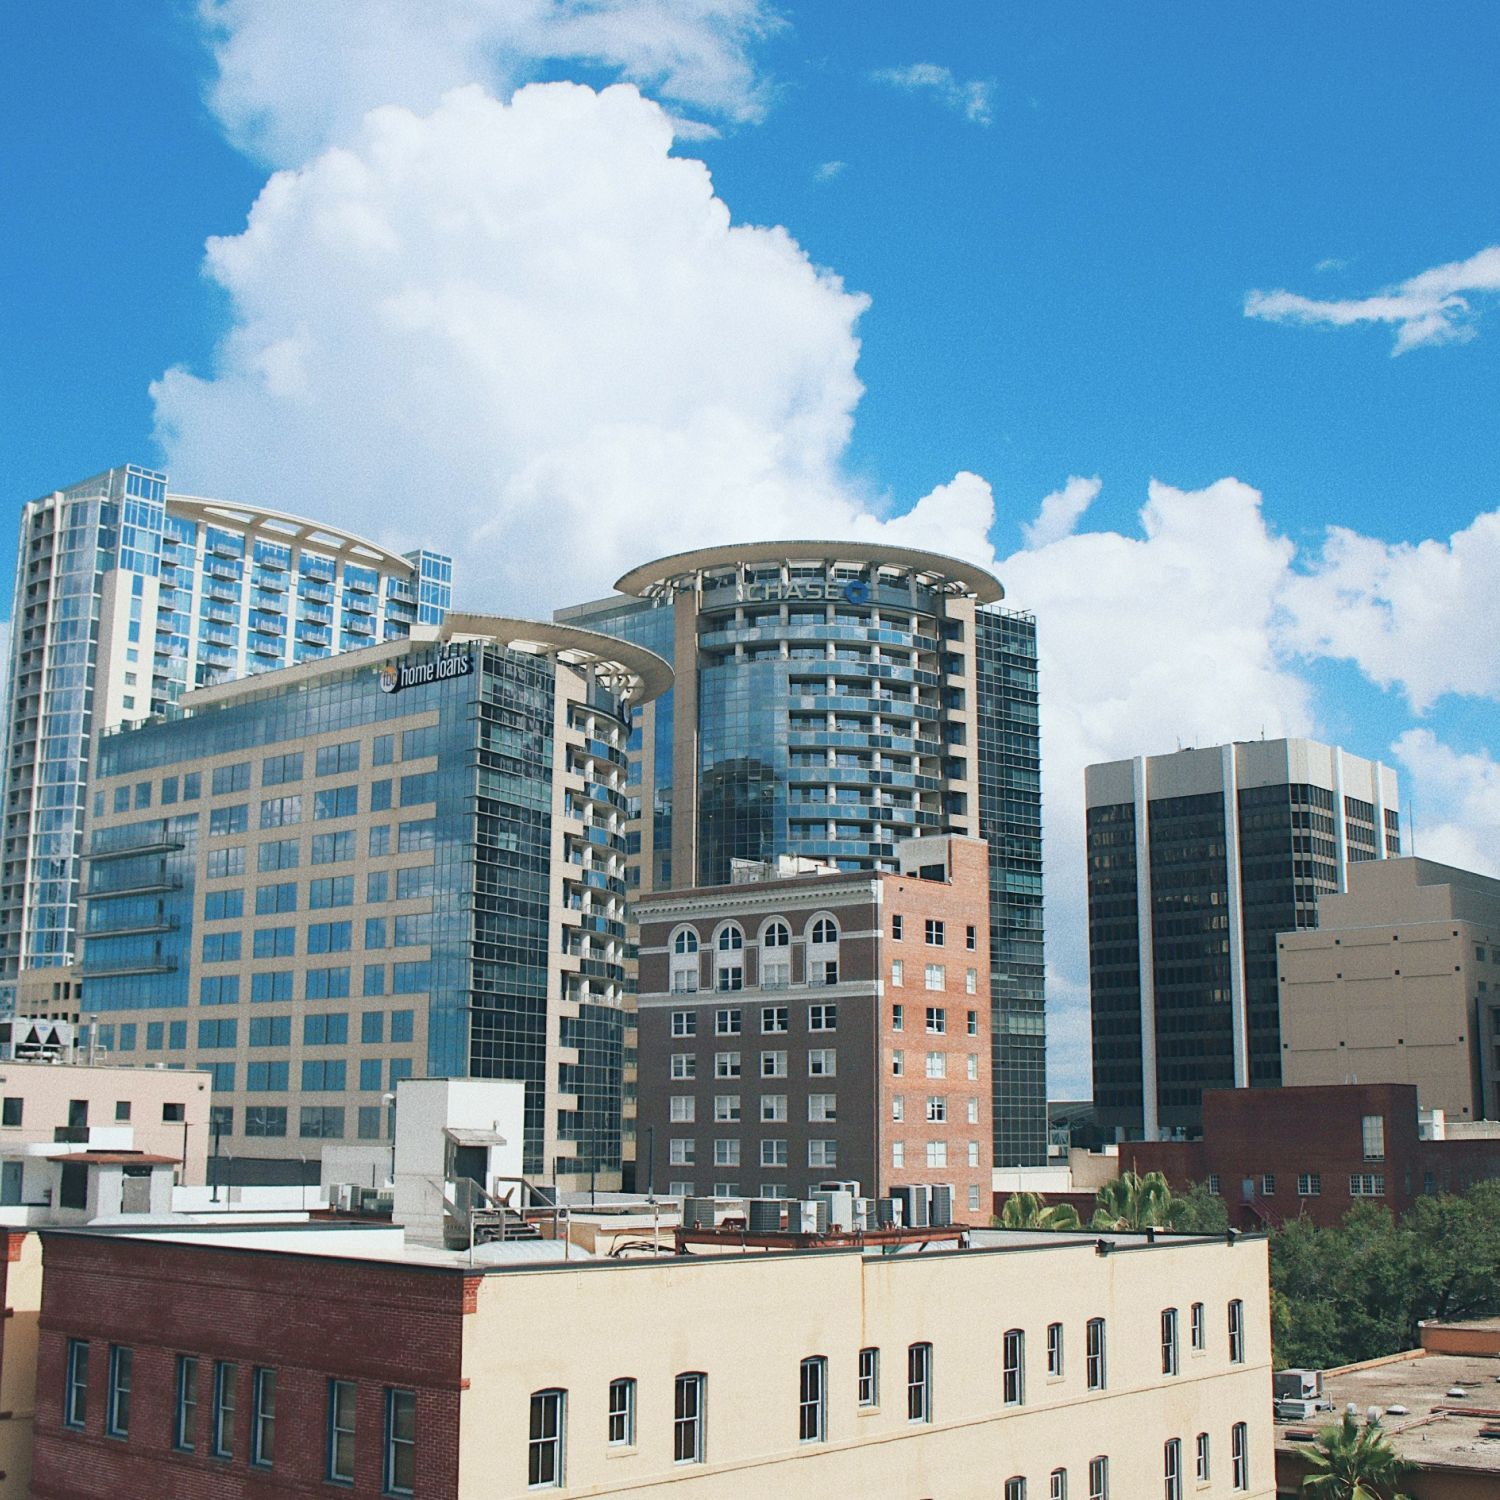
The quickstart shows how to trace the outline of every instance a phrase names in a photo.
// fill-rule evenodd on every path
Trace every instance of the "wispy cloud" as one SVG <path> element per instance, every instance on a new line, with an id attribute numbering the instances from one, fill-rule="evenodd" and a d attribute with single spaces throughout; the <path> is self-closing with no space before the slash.
<path id="1" fill-rule="evenodd" d="M 845 170 L 846 164 L 843 160 L 831 160 L 822 163 L 815 168 L 814 176 L 817 181 L 824 182 L 832 180 Z"/>
<path id="2" fill-rule="evenodd" d="M 992 80 L 960 80 L 946 67 L 929 63 L 918 63 L 903 67 L 878 70 L 871 74 L 872 81 L 911 92 L 931 91 L 948 107 L 960 113 L 973 123 L 987 125 L 992 123 L 992 109 L 995 85 Z"/>
<path id="3" fill-rule="evenodd" d="M 1319 274 L 1347 269 L 1350 261 L 1337 257 L 1326 257 L 1315 264 L 1314 269 Z"/>
<path id="4" fill-rule="evenodd" d="M 1069 477 L 1064 487 L 1047 495 L 1043 500 L 1036 518 L 1022 527 L 1026 547 L 1037 550 L 1072 534 L 1077 524 L 1102 488 L 1101 477 L 1086 478 L 1074 475 Z"/>
<path id="5" fill-rule="evenodd" d="M 1478 310 L 1469 299 L 1500 293 L 1500 246 L 1486 248 L 1466 260 L 1434 267 L 1372 296 L 1350 299 L 1314 299 L 1283 290 L 1247 293 L 1244 315 L 1272 321 L 1344 327 L 1362 323 L 1385 323 L 1395 327 L 1394 356 L 1421 346 L 1465 341 L 1474 337 Z"/>

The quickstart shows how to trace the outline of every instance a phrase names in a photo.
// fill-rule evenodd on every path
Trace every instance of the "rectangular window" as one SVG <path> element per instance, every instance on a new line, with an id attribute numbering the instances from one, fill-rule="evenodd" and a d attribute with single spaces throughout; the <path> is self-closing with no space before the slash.
<path id="1" fill-rule="evenodd" d="M 789 1029 L 789 1008 L 784 1006 L 774 1006 L 772 1007 L 763 1007 L 761 1011 L 761 1032 L 767 1034 L 787 1033 Z"/>
<path id="2" fill-rule="evenodd" d="M 85 1427 L 87 1416 L 89 1347 L 85 1340 L 68 1339 L 66 1359 L 63 1421 L 66 1426 L 80 1430 Z"/>
<path id="3" fill-rule="evenodd" d="M 891 1143 L 891 1164 L 894 1169 L 903 1169 L 905 1164 L 904 1149 L 904 1142 L 897 1140 Z"/>
<path id="4" fill-rule="evenodd" d="M 258 847 L 257 864 L 258 871 L 263 873 L 298 868 L 300 861 L 300 847 L 298 841 L 293 839 L 264 842 Z"/>
<path id="5" fill-rule="evenodd" d="M 944 1123 L 947 1119 L 947 1101 L 945 1096 L 929 1096 L 926 1102 L 926 1118 L 929 1123 Z"/>
<path id="6" fill-rule="evenodd" d="M 1182 1500 L 1181 1473 L 1181 1439 L 1172 1438 L 1165 1443 L 1163 1449 L 1164 1500 Z"/>
<path id="7" fill-rule="evenodd" d="M 253 1372 L 252 1393 L 251 1463 L 257 1467 L 270 1468 L 274 1462 L 277 1372 L 273 1369 L 258 1366 Z"/>
<path id="8" fill-rule="evenodd" d="M 696 1077 L 696 1055 L 689 1053 L 673 1053 L 671 1057 L 670 1077 L 675 1080 L 688 1080 Z"/>
<path id="9" fill-rule="evenodd" d="M 1195 1477 L 1198 1483 L 1206 1483 L 1210 1481 L 1211 1475 L 1209 1434 L 1201 1432 L 1196 1436 L 1195 1453 Z"/>
<path id="10" fill-rule="evenodd" d="M 808 1053 L 808 1077 L 835 1077 L 837 1072 L 837 1049 L 811 1049 Z"/>
<path id="11" fill-rule="evenodd" d="M 1303 1173 L 1298 1175 L 1297 1182 L 1297 1192 L 1300 1197 L 1315 1197 L 1321 1195 L 1321 1175 L 1317 1173 Z"/>
<path id="12" fill-rule="evenodd" d="M 719 1122 L 738 1122 L 741 1118 L 741 1095 L 716 1095 L 714 1101 L 714 1121 Z"/>
<path id="13" fill-rule="evenodd" d="M 216 767 L 211 773 L 211 790 L 213 795 L 222 795 L 246 790 L 250 787 L 251 766 L 248 761 L 234 764 Z"/>
<path id="14" fill-rule="evenodd" d="M 932 1419 L 932 1345 L 928 1343 L 916 1343 L 908 1347 L 908 1421 L 915 1423 L 930 1423 Z"/>
<path id="15" fill-rule="evenodd" d="M 696 1143 L 694 1138 L 677 1138 L 669 1139 L 669 1165 L 690 1165 L 695 1163 Z"/>
<path id="16" fill-rule="evenodd" d="M 788 1166 L 788 1142 L 784 1139 L 762 1139 L 761 1144 L 760 1165 L 765 1166 Z"/>
<path id="17" fill-rule="evenodd" d="M 901 941 L 903 937 L 904 920 L 902 916 L 898 914 L 893 914 L 891 920 L 891 938 L 895 941 Z"/>
<path id="18" fill-rule="evenodd" d="M 925 988 L 930 991 L 941 991 L 945 989 L 945 966 L 940 964 L 926 964 L 924 971 L 924 978 Z"/>
<path id="19" fill-rule="evenodd" d="M 358 787 L 353 784 L 339 787 L 319 790 L 314 793 L 314 821 L 355 816 L 357 812 Z"/>
<path id="20" fill-rule="evenodd" d="M 867 1408 L 877 1407 L 879 1403 L 879 1348 L 868 1347 L 860 1350 L 858 1358 L 858 1386 L 857 1397 L 859 1406 Z"/>
<path id="21" fill-rule="evenodd" d="M 1088 1390 L 1104 1390 L 1107 1384 L 1106 1339 L 1105 1319 L 1096 1318 L 1088 1321 L 1086 1328 L 1086 1382 Z"/>
<path id="22" fill-rule="evenodd" d="M 612 1381 L 609 1388 L 608 1403 L 607 1440 L 610 1446 L 634 1446 L 636 1422 L 636 1381 L 632 1378 L 621 1378 Z"/>
<path id="23" fill-rule="evenodd" d="M 1109 1462 L 1107 1456 L 1099 1456 L 1090 1460 L 1089 1469 L 1089 1489 L 1088 1500 L 1109 1500 Z"/>
<path id="24" fill-rule="evenodd" d="M 808 1122 L 813 1123 L 832 1123 L 837 1121 L 837 1095 L 829 1093 L 815 1093 L 808 1096 Z"/>
<path id="25" fill-rule="evenodd" d="M 1049 1378 L 1061 1378 L 1064 1373 L 1064 1328 L 1062 1323 L 1050 1323 L 1047 1330 L 1047 1374 Z"/>
<path id="26" fill-rule="evenodd" d="M 1026 1500 L 1027 1492 L 1026 1478 L 1019 1476 L 1014 1476 L 1005 1481 L 1003 1489 L 1003 1500 Z"/>
<path id="27" fill-rule="evenodd" d="M 233 1457 L 234 1425 L 236 1402 L 237 1366 L 234 1362 L 216 1361 L 214 1367 L 212 1453 L 214 1457 L 227 1459 Z"/>
<path id="28" fill-rule="evenodd" d="M 676 1037 L 687 1037 L 695 1035 L 697 1031 L 697 1016 L 695 1012 L 687 1010 L 671 1012 L 671 1036 Z"/>
<path id="29" fill-rule="evenodd" d="M 1012 1406 L 1024 1405 L 1024 1351 L 1025 1343 L 1024 1330 L 1012 1329 L 1003 1334 L 1002 1349 L 1002 1389 L 1003 1405 Z"/>
<path id="30" fill-rule="evenodd" d="M 1368 1161 L 1383 1161 L 1385 1157 L 1385 1121 L 1383 1115 L 1367 1115 L 1362 1117 L 1361 1125 L 1363 1157 Z"/>
<path id="31" fill-rule="evenodd" d="M 309 909 L 322 909 L 350 905 L 354 902 L 353 876 L 340 876 L 315 879 L 309 882 Z"/>
<path id="32" fill-rule="evenodd" d="M 329 1380 L 327 1477 L 334 1482 L 353 1484 L 355 1477 L 356 1404 L 357 1388 L 354 1382 L 345 1380 Z"/>
<path id="33" fill-rule="evenodd" d="M 672 1095 L 669 1102 L 669 1120 L 674 1123 L 692 1123 L 695 1119 L 695 1097 L 691 1095 Z"/>
<path id="34" fill-rule="evenodd" d="M 316 750 L 315 775 L 320 776 L 353 772 L 359 770 L 360 748 L 357 740 L 338 744 L 321 746 Z"/>
<path id="35" fill-rule="evenodd" d="M 924 927 L 924 936 L 926 944 L 940 946 L 945 944 L 945 929 L 943 920 L 930 918 L 925 920 Z"/>
<path id="36" fill-rule="evenodd" d="M 946 1074 L 946 1054 L 933 1051 L 926 1054 L 925 1063 L 925 1075 L 929 1078 L 944 1078 Z"/>
<path id="37" fill-rule="evenodd" d="M 1049 1483 L 1049 1500 L 1068 1500 L 1067 1477 L 1066 1469 L 1059 1468 L 1051 1472 Z"/>
<path id="38" fill-rule="evenodd" d="M 780 1078 L 788 1076 L 788 1053 L 784 1051 L 762 1051 L 760 1055 L 760 1076 L 768 1078 Z"/>
<path id="39" fill-rule="evenodd" d="M 195 1447 L 198 1398 L 198 1360 L 195 1356 L 179 1355 L 177 1359 L 176 1397 L 173 1437 L 173 1446 L 180 1451 L 192 1452 Z"/>
<path id="40" fill-rule="evenodd" d="M 355 854 L 353 830 L 346 830 L 341 832 L 318 834 L 313 837 L 311 847 L 311 864 L 321 864 L 344 862 L 353 859 Z"/>
<path id="41" fill-rule="evenodd" d="M 1245 1358 L 1244 1333 L 1244 1306 L 1242 1301 L 1235 1299 L 1228 1304 L 1227 1316 L 1228 1330 L 1229 1356 L 1232 1363 L 1243 1363 Z"/>
<path id="42" fill-rule="evenodd" d="M 1263 1174 L 1261 1178 L 1261 1192 L 1262 1196 L 1274 1196 L 1276 1189 L 1276 1179 L 1275 1174 Z"/>
<path id="43" fill-rule="evenodd" d="M 1385 1177 L 1381 1174 L 1351 1174 L 1349 1181 L 1350 1195 L 1356 1197 L 1383 1197 L 1385 1193 Z"/>
<path id="44" fill-rule="evenodd" d="M 736 1007 L 717 1010 L 716 1015 L 715 1034 L 721 1036 L 730 1036 L 742 1034 L 742 1011 Z"/>
<path id="45" fill-rule="evenodd" d="M 1206 1347 L 1206 1320 L 1204 1303 L 1198 1302 L 1191 1305 L 1190 1314 L 1190 1336 L 1192 1348 L 1196 1351 L 1203 1351 Z"/>
<path id="46" fill-rule="evenodd" d="M 385 1436 L 384 1481 L 385 1493 L 395 1495 L 412 1495 L 415 1491 L 415 1442 L 416 1394 L 413 1390 L 387 1389 L 385 1395 Z"/>
<path id="47" fill-rule="evenodd" d="M 265 757 L 262 762 L 262 786 L 278 785 L 301 780 L 303 775 L 303 758 L 301 752 Z"/>
<path id="48" fill-rule="evenodd" d="M 803 1442 L 822 1442 L 826 1440 L 826 1360 L 820 1356 L 801 1360 L 799 1396 L 799 1440 Z"/>
<path id="49" fill-rule="evenodd" d="M 893 988 L 904 987 L 904 964 L 902 960 L 894 960 L 891 965 L 891 984 Z"/>
<path id="50" fill-rule="evenodd" d="M 783 1094 L 762 1094 L 760 1102 L 760 1120 L 765 1123 L 782 1123 L 788 1119 L 788 1096 Z"/>
<path id="51" fill-rule="evenodd" d="M 675 1379 L 673 1453 L 675 1463 L 703 1463 L 705 1454 L 704 1427 L 706 1376 L 700 1373 L 678 1375 Z"/>
<path id="52" fill-rule="evenodd" d="M 1179 1371 L 1178 1330 L 1178 1309 L 1168 1308 L 1161 1312 L 1161 1366 L 1163 1375 L 1175 1376 Z"/>
<path id="53" fill-rule="evenodd" d="M 302 800 L 300 794 L 264 799 L 260 802 L 258 824 L 261 830 L 295 825 L 301 822 L 302 812 Z"/>
<path id="54" fill-rule="evenodd" d="M 106 1430 L 109 1436 L 126 1439 L 129 1433 L 131 1388 L 133 1364 L 133 1351 L 129 1346 L 111 1345 L 109 1349 L 108 1382 L 108 1394 L 106 1418 Z"/>
<path id="55" fill-rule="evenodd" d="M 897 1077 L 904 1076 L 904 1051 L 900 1049 L 893 1049 L 891 1056 L 892 1074 Z"/>
<path id="56" fill-rule="evenodd" d="M 248 804 L 242 803 L 213 809 L 210 814 L 209 832 L 211 836 L 224 836 L 248 832 L 249 822 L 249 813 Z"/>
<path id="57" fill-rule="evenodd" d="M 715 1053 L 715 1078 L 732 1078 L 741 1076 L 742 1071 L 741 1054 L 737 1051 L 728 1051 Z"/>
<path id="58" fill-rule="evenodd" d="M 816 1004 L 809 1007 L 809 1032 L 831 1032 L 837 1029 L 837 1004 Z"/>
<path id="59" fill-rule="evenodd" d="M 948 1166 L 947 1151 L 947 1142 L 943 1141 L 927 1142 L 925 1149 L 926 1157 L 926 1164 L 928 1168 L 940 1168 Z"/>
<path id="60" fill-rule="evenodd" d="M 930 1034 L 946 1034 L 946 1013 L 943 1007 L 926 1006 L 925 1019 L 926 1031 Z"/>
<path id="61" fill-rule="evenodd" d="M 1250 1485 L 1248 1443 L 1248 1425 L 1242 1422 L 1233 1425 L 1231 1429 L 1231 1446 L 1232 1488 L 1237 1491 L 1247 1491 Z"/>
<path id="62" fill-rule="evenodd" d="M 837 1167 L 837 1141 L 833 1139 L 815 1138 L 808 1141 L 808 1164 L 810 1168 L 832 1169 Z"/>
<path id="63" fill-rule="evenodd" d="M 714 1166 L 732 1166 L 736 1167 L 740 1165 L 740 1141 L 735 1138 L 723 1138 L 714 1140 Z"/>

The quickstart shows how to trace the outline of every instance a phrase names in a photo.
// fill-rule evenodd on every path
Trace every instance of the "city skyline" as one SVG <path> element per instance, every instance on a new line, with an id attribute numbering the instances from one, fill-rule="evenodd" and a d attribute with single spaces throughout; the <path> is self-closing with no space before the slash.
<path id="1" fill-rule="evenodd" d="M 934 20 L 875 11 L 854 36 L 825 11 L 716 0 L 675 31 L 656 30 L 647 7 L 524 9 L 465 4 L 449 29 L 377 7 L 376 46 L 350 46 L 353 6 L 283 14 L 231 3 L 121 17 L 100 5 L 6 17 L 22 87 L 3 107 L 19 170 L 6 252 L 12 298 L 5 374 L 12 505 L 123 462 L 166 470 L 185 489 L 311 516 L 404 550 L 427 541 L 456 555 L 461 605 L 535 613 L 601 593 L 633 561 L 699 543 L 821 533 L 931 547 L 995 568 L 1013 606 L 1037 614 L 1042 684 L 1053 1092 L 1087 1091 L 1082 766 L 1189 745 L 1309 732 L 1400 770 L 1417 853 L 1492 873 L 1500 777 L 1491 754 L 1500 653 L 1469 626 L 1495 583 L 1495 330 L 1485 313 L 1498 279 L 1487 189 L 1500 132 L 1488 106 L 1497 19 L 1466 7 L 1459 55 L 1417 17 L 1263 8 L 1253 17 L 1000 17 L 963 5 Z"/>

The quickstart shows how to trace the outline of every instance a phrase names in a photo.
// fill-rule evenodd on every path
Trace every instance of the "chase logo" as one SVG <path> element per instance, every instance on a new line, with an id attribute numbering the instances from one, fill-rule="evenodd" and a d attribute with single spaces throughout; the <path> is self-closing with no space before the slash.
<path id="1" fill-rule="evenodd" d="M 378 678 L 380 690 L 386 693 L 393 693 L 397 691 L 400 684 L 400 674 L 396 664 L 388 664 L 379 669 Z"/>
<path id="2" fill-rule="evenodd" d="M 850 604 L 861 605 L 868 603 L 870 598 L 870 587 L 864 580 L 854 579 L 845 584 L 844 597 Z"/>

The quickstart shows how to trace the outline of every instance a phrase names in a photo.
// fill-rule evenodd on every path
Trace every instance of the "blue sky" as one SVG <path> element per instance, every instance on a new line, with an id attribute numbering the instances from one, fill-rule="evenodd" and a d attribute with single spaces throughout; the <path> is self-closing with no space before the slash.
<path id="1" fill-rule="evenodd" d="M 1495 7 L 1365 5 L 860 7 L 709 0 L 674 30 L 643 0 L 456 0 L 434 8 L 245 6 L 229 0 L 206 22 L 188 5 L 7 7 L 0 24 L 11 86 L 0 99 L 7 172 L 0 408 L 9 506 L 127 459 L 167 466 L 177 487 L 280 505 L 409 542 L 414 500 L 469 495 L 453 520 L 459 594 L 477 607 L 541 609 L 595 592 L 661 542 L 794 530 L 802 502 L 823 527 L 877 528 L 996 564 L 1016 605 L 1037 610 L 1045 650 L 1055 1086 L 1086 1086 L 1077 773 L 1086 759 L 1284 730 L 1319 732 L 1398 765 L 1428 852 L 1486 867 L 1500 821 L 1500 777 L 1490 756 L 1500 664 L 1485 610 L 1500 582 L 1496 416 L 1500 315 L 1488 263 L 1422 283 L 1398 309 L 1416 346 L 1392 357 L 1399 322 L 1358 322 L 1370 297 L 1495 246 L 1500 117 L 1493 105 L 1500 23 Z M 682 122 L 670 161 L 655 147 L 650 107 L 526 89 L 533 109 L 504 108 L 518 85 L 567 79 L 601 89 L 625 76 Z M 1101 481 L 1073 526 L 1024 540 L 1023 528 L 1071 475 Z M 1245 316 L 1250 293 L 1300 296 L 1275 318 Z M 423 25 L 440 11 L 471 39 L 459 50 Z M 1436 333 L 1422 333 L 1409 299 L 1438 301 Z M 288 175 L 243 231 L 274 166 Z M 368 127 L 364 110 L 388 103 L 411 112 Z M 208 237 L 229 237 L 229 251 L 204 272 Z M 461 84 L 481 89 L 464 108 L 439 101 Z M 2 528 L 0 567 L 11 567 L 14 527 Z"/>

